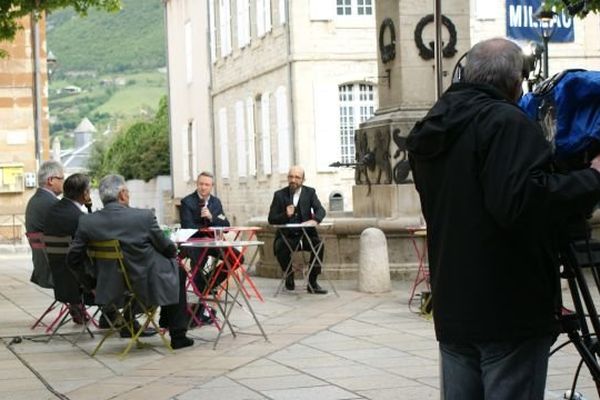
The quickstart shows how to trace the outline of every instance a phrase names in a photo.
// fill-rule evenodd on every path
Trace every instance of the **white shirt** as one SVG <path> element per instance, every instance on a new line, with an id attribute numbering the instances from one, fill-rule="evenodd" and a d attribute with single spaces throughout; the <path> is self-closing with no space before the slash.
<path id="1" fill-rule="evenodd" d="M 293 203 L 294 207 L 297 207 L 299 200 L 300 195 L 302 190 L 302 187 L 301 187 L 294 193 L 293 198 Z"/>

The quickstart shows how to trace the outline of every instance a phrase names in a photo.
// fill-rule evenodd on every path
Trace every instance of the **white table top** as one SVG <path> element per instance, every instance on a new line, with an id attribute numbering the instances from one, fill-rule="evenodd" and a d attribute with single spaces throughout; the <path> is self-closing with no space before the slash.
<path id="1" fill-rule="evenodd" d="M 277 228 L 309 228 L 328 227 L 333 225 L 333 223 L 331 222 L 322 222 L 322 223 L 315 225 L 310 225 L 303 223 L 290 223 L 286 224 L 270 225 Z"/>
<path id="2" fill-rule="evenodd" d="M 257 246 L 265 244 L 264 242 L 255 240 L 249 241 L 240 240 L 236 241 L 220 240 L 200 240 L 194 241 L 181 243 L 181 246 L 186 247 L 209 248 L 216 248 L 239 247 Z"/>

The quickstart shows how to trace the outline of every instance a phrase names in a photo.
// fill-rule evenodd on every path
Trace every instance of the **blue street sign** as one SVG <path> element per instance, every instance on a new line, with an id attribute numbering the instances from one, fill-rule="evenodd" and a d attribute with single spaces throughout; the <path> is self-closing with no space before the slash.
<path id="1" fill-rule="evenodd" d="M 514 39 L 540 41 L 541 39 L 541 30 L 540 23 L 534 18 L 534 14 L 541 5 L 542 0 L 506 0 L 506 22 L 507 36 Z M 574 20 L 563 10 L 554 17 L 554 30 L 549 42 L 574 42 Z"/>

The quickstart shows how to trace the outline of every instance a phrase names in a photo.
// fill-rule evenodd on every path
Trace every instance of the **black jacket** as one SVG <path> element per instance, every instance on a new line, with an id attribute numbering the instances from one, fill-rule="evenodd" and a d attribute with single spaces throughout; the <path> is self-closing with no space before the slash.
<path id="1" fill-rule="evenodd" d="M 188 229 L 199 229 L 212 226 L 225 227 L 230 226 L 230 223 L 225 215 L 221 201 L 215 196 L 210 195 L 207 206 L 212 216 L 212 221 L 204 221 L 200 216 L 201 211 L 200 206 L 200 198 L 196 191 L 181 199 L 180 211 L 180 216 L 181 228 Z"/>
<path id="2" fill-rule="evenodd" d="M 293 195 L 290 191 L 289 187 L 285 187 L 275 192 L 270 207 L 268 218 L 269 224 L 276 225 L 282 225 L 290 223 L 300 223 L 315 219 L 319 224 L 325 218 L 326 212 L 319 200 L 314 188 L 306 186 L 302 186 L 302 190 L 298 202 L 295 213 L 292 217 L 288 217 L 286 213 L 286 207 L 293 203 Z M 300 230 L 288 229 L 278 230 L 278 234 L 284 233 L 291 236 L 302 234 Z M 307 229 L 307 234 L 311 236 L 318 236 L 316 229 Z"/>
<path id="3" fill-rule="evenodd" d="M 454 84 L 410 133 L 407 142 L 414 181 L 420 196 L 423 213 L 427 223 L 429 256 L 435 327 L 438 340 L 455 342 L 517 339 L 556 332 L 560 285 L 558 274 L 558 239 L 565 222 L 586 212 L 600 197 L 600 174 L 591 168 L 564 174 L 551 173 L 551 146 L 545 140 L 539 126 L 490 85 Z"/>

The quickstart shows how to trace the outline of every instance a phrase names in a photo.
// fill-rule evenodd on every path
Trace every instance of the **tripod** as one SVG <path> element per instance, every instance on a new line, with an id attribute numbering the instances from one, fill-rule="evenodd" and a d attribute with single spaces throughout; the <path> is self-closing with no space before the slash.
<path id="1" fill-rule="evenodd" d="M 560 318 L 562 329 L 568 336 L 580 355 L 582 360 L 578 367 L 571 392 L 573 394 L 582 362 L 585 363 L 595 383 L 599 395 L 600 393 L 600 346 L 599 342 L 600 328 L 600 321 L 584 271 L 588 269 L 600 295 L 600 241 L 589 239 L 589 230 L 585 239 L 570 241 L 559 254 L 563 268 L 560 276 L 567 280 L 573 302 L 574 311 L 569 311 L 563 308 Z"/>

